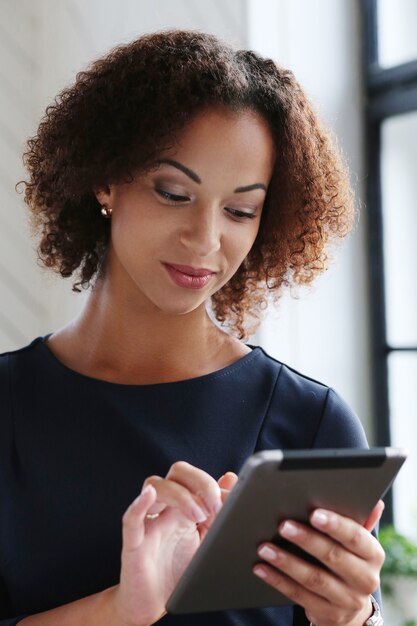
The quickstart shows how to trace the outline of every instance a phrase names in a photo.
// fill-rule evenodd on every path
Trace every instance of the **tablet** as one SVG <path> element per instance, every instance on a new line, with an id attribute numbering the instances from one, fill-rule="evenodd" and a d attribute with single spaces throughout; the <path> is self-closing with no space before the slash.
<path id="1" fill-rule="evenodd" d="M 255 453 L 243 465 L 237 482 L 167 602 L 166 611 L 175 614 L 277 606 L 293 602 L 258 578 L 252 571 L 253 565 L 262 560 L 257 554 L 257 547 L 263 541 L 271 541 L 293 550 L 294 545 L 283 541 L 277 533 L 277 527 L 282 520 L 290 518 L 307 523 L 312 510 L 318 507 L 326 508 L 347 516 L 363 524 L 377 502 L 387 491 L 407 456 L 407 450 L 387 447 L 366 449 L 272 450 Z"/>

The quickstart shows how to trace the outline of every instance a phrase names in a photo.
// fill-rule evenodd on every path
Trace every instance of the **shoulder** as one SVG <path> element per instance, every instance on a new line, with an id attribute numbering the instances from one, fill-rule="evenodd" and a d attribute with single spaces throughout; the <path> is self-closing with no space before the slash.
<path id="1" fill-rule="evenodd" d="M 9 373 L 12 368 L 29 361 L 36 351 L 37 346 L 43 339 L 43 337 L 37 337 L 27 344 L 20 348 L 2 353 L 0 355 L 0 378 L 3 379 L 10 374 Z"/>
<path id="2" fill-rule="evenodd" d="M 0 364 L 3 364 L 8 362 L 10 357 L 18 356 L 33 351 L 36 346 L 43 340 L 43 336 L 39 336 L 34 339 L 29 342 L 31 343 L 26 344 L 22 347 L 12 350 L 0 353 Z"/>
<path id="3" fill-rule="evenodd" d="M 280 447 L 295 448 L 362 447 L 368 447 L 363 427 L 358 416 L 336 390 L 328 385 L 302 373 L 285 363 L 274 358 L 261 348 L 263 361 L 266 367 L 274 369 L 277 375 L 276 381 L 269 408 L 264 424 L 264 432 L 271 441 L 278 436 L 281 441 Z"/>
<path id="4" fill-rule="evenodd" d="M 0 460 L 7 458 L 7 452 L 11 451 L 14 435 L 17 406 L 23 402 L 31 405 L 33 387 L 36 383 L 34 379 L 42 368 L 37 353 L 37 347 L 42 341 L 43 337 L 38 337 L 21 348 L 1 353 L 0 357 Z"/>
<path id="5" fill-rule="evenodd" d="M 32 361 L 33 356 L 36 350 L 36 346 L 42 341 L 42 337 L 37 337 L 28 344 L 20 348 L 2 353 L 0 355 L 0 399 L 3 407 L 8 406 L 11 402 L 12 384 L 16 379 L 29 380 L 31 368 L 33 366 Z"/>
<path id="6" fill-rule="evenodd" d="M 5 395 L 8 391 L 9 385 L 9 358 L 10 352 L 0 354 L 0 396 L 2 404 L 4 403 Z"/>
<path id="7" fill-rule="evenodd" d="M 281 392 L 297 396 L 298 400 L 304 398 L 310 402 L 317 402 L 322 403 L 325 399 L 330 387 L 322 382 L 318 380 L 306 375 L 287 364 L 268 354 L 264 348 L 257 346 L 261 354 L 261 361 L 265 369 L 270 369 L 276 373 L 276 386 Z"/>

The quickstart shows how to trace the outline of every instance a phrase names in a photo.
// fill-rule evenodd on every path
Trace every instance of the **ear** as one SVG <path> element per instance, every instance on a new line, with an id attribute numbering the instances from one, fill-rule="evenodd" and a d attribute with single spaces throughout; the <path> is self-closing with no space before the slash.
<path id="1" fill-rule="evenodd" d="M 96 198 L 100 205 L 109 205 L 112 194 L 111 191 L 111 185 L 106 185 L 106 186 L 99 188 L 94 188 L 93 190 L 94 195 L 95 193 Z"/>

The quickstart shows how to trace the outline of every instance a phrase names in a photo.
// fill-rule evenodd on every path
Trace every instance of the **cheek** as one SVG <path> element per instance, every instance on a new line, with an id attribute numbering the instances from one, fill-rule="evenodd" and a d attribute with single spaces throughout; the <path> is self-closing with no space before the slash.
<path id="1" fill-rule="evenodd" d="M 131 213 L 129 216 L 122 210 L 117 216 L 113 212 L 112 220 L 111 237 L 112 247 L 119 262 L 130 275 L 135 275 L 138 268 L 143 266 L 143 261 L 149 254 L 149 237 L 143 236 L 143 222 Z"/>
<path id="2" fill-rule="evenodd" d="M 137 225 L 132 223 L 128 220 L 124 219 L 123 215 L 113 216 L 111 233 L 112 245 L 119 256 L 132 251 L 134 248 L 135 235 L 137 231 Z"/>
<path id="3" fill-rule="evenodd" d="M 121 246 L 126 246 L 132 251 L 139 251 L 154 241 L 158 233 L 158 226 L 150 208 L 142 205 L 138 202 L 123 206 L 119 208 L 113 213 L 112 220 L 112 239 L 115 246 L 120 249 Z"/>
<path id="4" fill-rule="evenodd" d="M 250 232 L 245 233 L 244 236 L 236 236 L 231 239 L 231 244 L 232 248 L 231 253 L 232 254 L 236 264 L 239 266 L 247 255 L 251 249 L 255 241 L 258 231 L 259 226 L 257 223 L 254 228 L 248 229 Z"/>

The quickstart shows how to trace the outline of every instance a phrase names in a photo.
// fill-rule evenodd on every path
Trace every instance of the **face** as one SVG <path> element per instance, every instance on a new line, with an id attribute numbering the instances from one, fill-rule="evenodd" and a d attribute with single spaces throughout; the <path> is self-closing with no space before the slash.
<path id="1" fill-rule="evenodd" d="M 257 234 L 267 187 L 271 177 L 274 161 L 274 144 L 266 122 L 256 113 L 249 111 L 237 113 L 221 110 L 209 110 L 196 116 L 183 130 L 174 148 L 160 154 L 154 168 L 150 172 L 138 174 L 133 182 L 113 185 L 96 193 L 99 202 L 112 208 L 111 237 L 105 280 L 123 281 L 137 304 L 171 314 L 184 314 L 198 308 L 233 276 L 251 249 Z"/>

